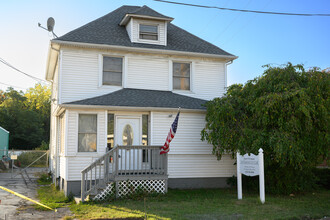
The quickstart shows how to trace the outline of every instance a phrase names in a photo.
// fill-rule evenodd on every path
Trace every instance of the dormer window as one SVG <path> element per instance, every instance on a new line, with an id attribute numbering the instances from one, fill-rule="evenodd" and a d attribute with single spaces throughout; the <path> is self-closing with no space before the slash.
<path id="1" fill-rule="evenodd" d="M 158 40 L 158 26 L 156 25 L 152 25 L 140 24 L 139 27 L 139 37 L 140 39 L 151 40 Z"/>

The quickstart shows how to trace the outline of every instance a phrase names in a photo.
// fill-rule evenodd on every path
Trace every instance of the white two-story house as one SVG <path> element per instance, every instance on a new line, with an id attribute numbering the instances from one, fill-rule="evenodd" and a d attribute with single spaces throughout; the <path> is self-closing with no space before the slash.
<path id="1" fill-rule="evenodd" d="M 218 161 L 212 153 L 212 146 L 201 140 L 200 130 L 204 129 L 206 109 L 203 105 L 207 100 L 222 96 L 225 92 L 227 80 L 227 65 L 237 57 L 219 48 L 172 24 L 173 18 L 161 14 L 146 6 L 123 6 L 106 15 L 58 38 L 51 40 L 49 50 L 46 73 L 46 79 L 52 83 L 51 127 L 50 150 L 51 148 L 50 165 L 53 176 L 66 194 L 80 194 L 82 179 L 81 171 L 110 150 L 119 145 L 149 146 L 163 145 L 179 107 L 181 111 L 176 135 L 170 145 L 170 151 L 167 156 L 168 188 L 213 188 L 226 186 L 226 179 L 236 173 L 234 162 L 228 154 Z M 157 159 L 151 159 L 145 148 L 134 160 L 146 164 L 152 160 L 155 164 Z M 118 153 L 117 158 L 125 158 L 124 153 Z M 118 168 L 125 166 L 118 164 Z"/>

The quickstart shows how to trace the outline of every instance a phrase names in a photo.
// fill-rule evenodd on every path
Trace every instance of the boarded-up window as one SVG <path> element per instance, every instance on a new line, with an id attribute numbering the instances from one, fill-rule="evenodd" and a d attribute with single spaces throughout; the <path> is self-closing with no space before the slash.
<path id="1" fill-rule="evenodd" d="M 173 89 L 184 90 L 190 90 L 190 63 L 183 63 L 173 62 Z"/>
<path id="2" fill-rule="evenodd" d="M 110 57 L 104 56 L 103 59 L 103 80 L 102 84 L 105 85 L 109 85 L 122 86 L 122 75 L 123 63 L 123 59 L 118 57 Z"/>
<path id="3" fill-rule="evenodd" d="M 97 115 L 95 114 L 79 114 L 78 131 L 78 152 L 96 152 L 97 140 Z"/>

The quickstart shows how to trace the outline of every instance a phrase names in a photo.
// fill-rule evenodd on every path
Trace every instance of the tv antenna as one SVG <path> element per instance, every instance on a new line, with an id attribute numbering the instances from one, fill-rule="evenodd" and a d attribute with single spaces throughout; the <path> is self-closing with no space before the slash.
<path id="1" fill-rule="evenodd" d="M 53 17 L 49 17 L 47 20 L 47 28 L 43 27 L 40 23 L 38 23 L 38 27 L 39 27 L 47 31 L 52 33 L 57 39 L 58 36 L 54 33 L 53 29 L 54 30 L 55 21 Z"/>

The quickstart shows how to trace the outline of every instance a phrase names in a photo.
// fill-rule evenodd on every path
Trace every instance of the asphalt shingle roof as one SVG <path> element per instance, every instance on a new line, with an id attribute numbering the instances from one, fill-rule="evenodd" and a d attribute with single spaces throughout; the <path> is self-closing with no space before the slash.
<path id="1" fill-rule="evenodd" d="M 85 43 L 132 47 L 169 50 L 187 52 L 192 52 L 210 54 L 235 56 L 208 42 L 178 27 L 171 23 L 168 23 L 167 38 L 167 46 L 141 43 L 132 43 L 128 35 L 125 27 L 118 25 L 126 14 L 134 14 L 145 15 L 157 17 L 167 17 L 153 10 L 146 6 L 141 7 L 139 6 L 123 6 L 106 15 L 72 31 L 54 40 Z"/>
<path id="2" fill-rule="evenodd" d="M 129 14 L 144 15 L 155 17 L 163 18 L 172 19 L 172 18 L 159 13 L 148 7 L 144 5 L 145 6 L 140 7 L 135 11 L 134 11 Z"/>
<path id="3" fill-rule="evenodd" d="M 183 109 L 199 109 L 203 110 L 207 109 L 203 106 L 207 101 L 202 99 L 194 98 L 182 95 L 176 94 L 170 91 L 145 90 L 139 89 L 135 89 L 125 88 L 114 92 L 100 96 L 72 102 L 63 104 L 86 105 L 109 106 L 132 107 L 145 107 L 168 108 L 176 108 L 180 107 Z"/>

